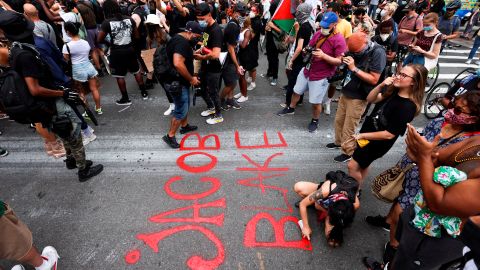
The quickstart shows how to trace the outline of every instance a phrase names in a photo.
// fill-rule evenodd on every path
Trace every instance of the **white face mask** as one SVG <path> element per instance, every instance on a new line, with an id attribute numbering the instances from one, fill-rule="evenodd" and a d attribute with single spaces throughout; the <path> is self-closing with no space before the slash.
<path id="1" fill-rule="evenodd" d="M 249 14 L 250 18 L 255 18 L 256 16 L 256 14 L 252 11 L 251 10 Z"/>
<path id="2" fill-rule="evenodd" d="M 389 38 L 390 34 L 380 34 L 380 39 L 381 37 L 382 41 L 385 41 Z"/>
<path id="3" fill-rule="evenodd" d="M 386 10 L 382 10 L 380 14 L 380 15 L 382 18 L 386 16 L 387 15 L 387 11 Z"/>
<path id="4" fill-rule="evenodd" d="M 330 34 L 330 29 L 328 28 L 321 28 L 321 31 L 322 35 L 327 36 Z"/>

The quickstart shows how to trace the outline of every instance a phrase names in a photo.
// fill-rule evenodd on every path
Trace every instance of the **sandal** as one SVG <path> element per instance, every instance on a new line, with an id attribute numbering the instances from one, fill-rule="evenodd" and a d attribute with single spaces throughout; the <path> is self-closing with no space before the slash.
<path id="1" fill-rule="evenodd" d="M 364 257 L 363 256 L 362 261 L 365 267 L 367 267 L 368 270 L 382 270 L 384 269 L 384 265 L 374 259 L 370 257 Z"/>

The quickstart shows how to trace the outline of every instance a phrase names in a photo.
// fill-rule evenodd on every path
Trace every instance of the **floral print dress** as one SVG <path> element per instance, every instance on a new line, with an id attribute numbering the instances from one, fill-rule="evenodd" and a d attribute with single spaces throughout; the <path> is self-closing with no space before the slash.
<path id="1" fill-rule="evenodd" d="M 418 166 L 413 166 L 410 170 L 405 173 L 405 179 L 403 185 L 403 190 L 397 200 L 403 210 L 404 210 L 411 206 L 415 197 L 421 188 L 420 183 L 419 173 Z M 441 118 L 434 119 L 428 123 L 424 129 L 423 136 L 430 142 L 434 140 L 435 136 L 441 133 L 440 132 L 445 120 L 442 116 Z M 445 139 L 440 140 L 439 144 L 442 144 L 438 147 L 442 148 L 455 143 L 460 142 L 472 136 L 471 134 L 467 136 L 462 136 L 454 138 L 449 141 L 445 142 Z M 408 156 L 406 153 L 399 162 L 402 169 L 406 168 L 409 164 L 414 163 Z"/>

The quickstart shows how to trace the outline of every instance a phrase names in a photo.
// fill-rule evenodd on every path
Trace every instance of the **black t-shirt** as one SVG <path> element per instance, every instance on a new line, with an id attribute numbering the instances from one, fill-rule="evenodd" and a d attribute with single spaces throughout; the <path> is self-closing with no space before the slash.
<path id="1" fill-rule="evenodd" d="M 378 44 L 372 43 L 374 45 L 368 45 L 371 46 L 361 59 L 355 59 L 355 66 L 366 73 L 371 71 L 376 73 L 381 74 L 385 68 L 386 64 L 386 54 L 384 49 L 380 46 Z M 354 99 L 366 100 L 366 98 L 375 85 L 371 85 L 363 81 L 352 72 L 348 72 L 348 73 L 344 81 L 344 85 L 342 89 L 342 93 L 349 98 Z"/>
<path id="2" fill-rule="evenodd" d="M 170 30 L 169 34 L 172 36 L 182 31 L 180 29 L 185 27 L 187 22 L 190 21 L 196 21 L 195 13 L 195 9 L 193 5 L 189 4 L 188 3 L 185 7 L 189 10 L 188 14 L 184 17 L 182 16 L 178 10 L 174 7 L 173 10 L 168 10 L 166 14 L 166 18 L 170 24 Z"/>
<path id="3" fill-rule="evenodd" d="M 240 28 L 237 22 L 232 20 L 227 24 L 227 25 L 224 31 L 223 41 L 222 46 L 222 52 L 228 52 L 228 45 L 231 45 L 237 47 L 238 43 L 238 40 L 240 32 Z M 227 59 L 225 64 L 233 64 L 233 61 L 231 60 L 231 56 L 229 52 L 229 58 Z"/>
<path id="4" fill-rule="evenodd" d="M 216 22 L 210 26 L 209 25 L 204 33 L 204 39 L 206 36 L 206 42 L 205 47 L 211 50 L 216 47 L 221 48 L 222 46 L 223 38 L 223 34 L 221 28 Z M 208 60 L 203 62 L 206 69 L 205 71 L 207 71 L 213 73 L 219 73 L 221 70 L 221 65 L 219 60 Z"/>
<path id="5" fill-rule="evenodd" d="M 309 22 L 304 22 L 300 27 L 296 37 L 296 41 L 295 50 L 297 49 L 298 45 L 298 40 L 300 39 L 304 39 L 302 49 L 306 47 L 309 43 L 313 32 L 313 28 Z M 294 60 L 293 65 L 298 66 L 303 66 L 303 55 L 302 53 Z"/>
<path id="6" fill-rule="evenodd" d="M 179 34 L 178 34 L 171 38 L 167 45 L 166 50 L 168 58 L 173 67 L 173 58 L 175 53 L 182 55 L 185 59 L 185 65 L 189 73 L 193 75 L 194 68 L 193 63 L 193 50 L 188 40 Z M 179 80 L 181 84 L 186 86 L 190 86 L 190 84 L 184 77 L 180 76 Z"/>
<path id="7" fill-rule="evenodd" d="M 394 93 L 393 96 L 386 98 L 383 102 L 377 103 L 369 117 L 367 117 L 360 131 L 362 133 L 381 131 L 385 130 L 396 136 L 390 140 L 371 141 L 379 151 L 388 151 L 393 145 L 399 136 L 404 136 L 408 124 L 414 119 L 416 111 L 416 106 L 414 102 L 407 98 L 400 97 L 398 94 Z M 383 113 L 382 113 L 386 120 L 386 126 L 378 126 L 378 130 L 375 126 L 371 116 L 375 116 L 385 103 L 386 103 L 383 109 Z"/>
<path id="8" fill-rule="evenodd" d="M 252 19 L 251 20 L 251 26 L 254 36 L 251 40 L 250 39 L 249 45 L 252 44 L 252 46 L 257 47 L 259 40 L 260 40 L 260 36 L 262 32 L 262 23 L 260 17 L 259 18 L 258 16 Z"/>
<path id="9" fill-rule="evenodd" d="M 372 40 L 384 48 L 386 52 L 397 52 L 398 50 L 398 43 L 397 39 L 395 39 L 390 35 L 387 40 L 383 41 L 379 35 L 377 35 L 373 37 Z"/>
<path id="10" fill-rule="evenodd" d="M 115 18 L 111 18 L 104 21 L 101 26 L 101 31 L 105 32 L 106 34 L 110 34 L 111 38 L 112 49 L 124 47 L 129 47 L 133 45 L 133 33 L 135 25 L 135 21 L 131 18 L 124 15 L 121 20 Z"/>

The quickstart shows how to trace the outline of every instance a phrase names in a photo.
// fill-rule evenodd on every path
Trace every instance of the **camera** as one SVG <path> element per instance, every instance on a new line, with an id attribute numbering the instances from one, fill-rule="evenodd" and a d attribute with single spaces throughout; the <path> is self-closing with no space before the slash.
<path id="1" fill-rule="evenodd" d="M 315 49 L 315 48 L 311 46 L 307 46 L 302 50 L 304 50 L 303 63 L 306 64 L 310 63 L 312 57 L 312 53 Z"/>

